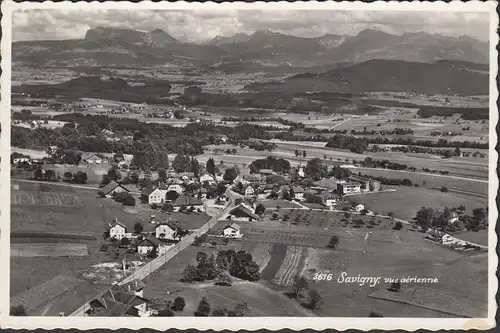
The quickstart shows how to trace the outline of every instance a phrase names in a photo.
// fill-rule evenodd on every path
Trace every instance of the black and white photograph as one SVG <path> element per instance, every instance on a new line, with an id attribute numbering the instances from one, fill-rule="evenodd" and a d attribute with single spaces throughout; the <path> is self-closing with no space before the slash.
<path id="1" fill-rule="evenodd" d="M 3 134 L 9 135 L 10 175 L 10 223 L 1 227 L 8 232 L 8 277 L 9 319 L 21 326 L 44 317 L 56 317 L 44 322 L 57 327 L 58 320 L 72 327 L 110 317 L 125 317 L 122 328 L 140 318 L 147 323 L 181 323 L 181 316 L 185 327 L 237 325 L 237 319 L 206 319 L 202 317 L 239 317 L 241 328 L 271 325 L 270 317 L 285 328 L 325 319 L 346 318 L 351 326 L 417 328 L 446 319 L 469 320 L 472 329 L 494 326 L 496 281 L 495 223 L 498 216 L 495 198 L 498 189 L 496 141 L 496 25 L 495 3 L 387 4 L 342 3 L 282 4 L 157 4 L 69 3 L 35 4 L 10 2 L 2 24 L 10 25 L 9 48 L 1 51 L 10 60 L 2 82 L 2 98 L 9 92 L 10 124 Z"/>

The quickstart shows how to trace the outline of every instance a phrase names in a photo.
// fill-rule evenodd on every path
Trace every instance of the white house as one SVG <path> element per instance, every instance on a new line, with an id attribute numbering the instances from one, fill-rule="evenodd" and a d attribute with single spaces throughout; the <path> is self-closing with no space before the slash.
<path id="1" fill-rule="evenodd" d="M 112 238 L 120 240 L 123 238 L 129 238 L 131 237 L 131 233 L 127 233 L 127 228 L 121 223 L 117 221 L 114 224 L 110 225 L 109 231 L 109 235 L 111 239 Z"/>
<path id="2" fill-rule="evenodd" d="M 444 244 L 451 244 L 455 242 L 455 239 L 450 235 L 448 234 L 446 234 L 442 236 L 441 241 Z"/>
<path id="3" fill-rule="evenodd" d="M 106 197 L 110 197 L 114 194 L 116 193 L 129 192 L 129 190 L 120 184 L 117 183 L 113 181 L 111 181 L 111 182 L 102 188 L 101 191 L 103 192 Z"/>
<path id="4" fill-rule="evenodd" d="M 459 217 L 457 213 L 456 212 L 452 212 L 452 214 L 448 221 L 449 224 L 453 224 L 459 221 Z"/>
<path id="5" fill-rule="evenodd" d="M 140 241 L 136 244 L 137 252 L 138 253 L 144 255 L 148 254 L 149 253 L 154 250 L 156 251 L 159 247 L 160 247 L 161 243 L 154 235 L 150 235 L 144 239 Z"/>
<path id="6" fill-rule="evenodd" d="M 304 189 L 300 186 L 295 186 L 291 189 L 293 189 L 294 197 L 295 199 L 302 200 L 304 199 Z"/>
<path id="7" fill-rule="evenodd" d="M 361 184 L 358 182 L 345 182 L 343 183 L 338 183 L 337 185 L 337 189 L 338 193 L 344 194 L 361 193 Z"/>
<path id="8" fill-rule="evenodd" d="M 159 239 L 174 240 L 177 238 L 176 235 L 176 228 L 170 224 L 168 223 L 160 223 L 155 229 L 155 237 Z"/>
<path id="9" fill-rule="evenodd" d="M 148 201 L 149 205 L 156 204 L 156 205 L 160 205 L 164 203 L 167 191 L 159 188 L 156 188 L 150 193 L 148 197 Z"/>
<path id="10" fill-rule="evenodd" d="M 84 161 L 85 162 L 89 164 L 101 164 L 103 163 L 103 159 L 97 155 L 95 154 L 91 154 L 91 155 L 85 158 Z"/>
<path id="11" fill-rule="evenodd" d="M 208 173 L 203 173 L 199 178 L 200 183 L 208 182 L 209 184 L 214 183 L 215 180 L 213 176 Z"/>
<path id="12" fill-rule="evenodd" d="M 174 191 L 178 193 L 179 195 L 182 194 L 184 189 L 183 188 L 180 184 L 172 184 L 168 186 L 167 191 L 167 192 L 172 191 Z"/>
<path id="13" fill-rule="evenodd" d="M 328 207 L 332 208 L 333 207 L 339 202 L 339 197 L 333 194 L 329 193 L 328 193 L 323 196 L 323 198 L 324 204 Z M 365 208 L 364 207 L 364 205 L 363 207 L 360 211 Z"/>
<path id="14" fill-rule="evenodd" d="M 229 238 L 240 238 L 241 236 L 240 230 L 240 226 L 234 223 L 232 223 L 224 228 L 223 231 L 223 236 Z"/>
<path id="15" fill-rule="evenodd" d="M 360 212 L 364 210 L 365 208 L 366 207 L 362 204 L 357 204 L 359 205 L 355 206 L 355 210 L 356 212 Z"/>
<path id="16" fill-rule="evenodd" d="M 250 185 L 246 187 L 244 191 L 244 195 L 247 196 L 253 196 L 255 192 L 254 188 Z"/>
<path id="17" fill-rule="evenodd" d="M 227 217 L 227 219 L 240 221 L 251 221 L 258 220 L 259 216 L 253 213 L 248 207 L 243 204 L 240 204 L 231 210 Z"/>
<path id="18" fill-rule="evenodd" d="M 31 162 L 30 158 L 26 157 L 22 157 L 20 158 L 14 158 L 13 160 L 13 164 L 28 163 L 29 163 Z"/>

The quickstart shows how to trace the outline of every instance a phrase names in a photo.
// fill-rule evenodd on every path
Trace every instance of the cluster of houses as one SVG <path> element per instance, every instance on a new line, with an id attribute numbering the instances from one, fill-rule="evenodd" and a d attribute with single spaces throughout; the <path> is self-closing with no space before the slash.
<path id="1" fill-rule="evenodd" d="M 125 225 L 116 219 L 114 223 L 109 225 L 107 234 L 108 240 L 115 241 L 121 241 L 121 244 L 125 244 L 131 250 L 141 255 L 147 255 L 152 254 L 161 255 L 169 248 L 181 240 L 183 236 L 189 232 L 183 230 L 171 221 L 156 222 L 153 214 L 148 225 L 144 226 L 142 232 L 133 232 Z M 122 242 L 125 238 L 130 242 Z"/>

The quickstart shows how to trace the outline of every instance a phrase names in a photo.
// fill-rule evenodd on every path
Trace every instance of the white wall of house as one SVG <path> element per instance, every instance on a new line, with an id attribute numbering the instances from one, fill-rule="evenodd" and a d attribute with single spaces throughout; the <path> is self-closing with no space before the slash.
<path id="1" fill-rule="evenodd" d="M 355 208 L 356 211 L 359 212 L 360 212 L 365 209 L 365 206 L 362 204 L 358 204 Z"/>
<path id="2" fill-rule="evenodd" d="M 201 175 L 199 179 L 201 183 L 205 182 L 205 181 L 210 183 L 213 182 L 214 182 L 214 177 L 212 175 L 206 174 L 202 174 L 204 175 Z"/>
<path id="3" fill-rule="evenodd" d="M 232 237 L 236 238 L 240 237 L 240 231 L 235 229 L 231 227 L 228 227 L 224 229 L 223 233 L 224 237 Z"/>
<path id="4" fill-rule="evenodd" d="M 148 196 L 148 201 L 149 205 L 155 204 L 159 205 L 164 203 L 167 191 L 166 190 L 162 190 L 157 188 Z"/>
<path id="5" fill-rule="evenodd" d="M 139 245 L 137 248 L 138 253 L 141 254 L 145 255 L 147 254 L 155 248 L 151 245 Z"/>
<path id="6" fill-rule="evenodd" d="M 298 192 L 300 193 L 295 193 L 294 196 L 295 199 L 302 200 L 304 199 L 304 193 L 302 192 Z"/>
<path id="7" fill-rule="evenodd" d="M 183 187 L 178 184 L 174 184 L 169 186 L 166 192 L 172 191 L 176 191 L 178 194 L 182 194 L 183 192 Z"/>
<path id="8" fill-rule="evenodd" d="M 330 207 L 334 206 L 336 205 L 338 201 L 337 199 L 330 198 L 325 200 L 325 204 Z"/>
<path id="9" fill-rule="evenodd" d="M 126 234 L 126 230 L 124 227 L 117 224 L 118 225 L 115 225 L 109 229 L 110 236 L 111 238 L 115 238 L 121 240 L 121 239 L 126 237 L 127 233 Z"/>
<path id="10" fill-rule="evenodd" d="M 255 192 L 253 188 L 254 187 L 248 186 L 245 190 L 245 195 L 248 196 L 254 195 L 254 191 Z"/>
<path id="11" fill-rule="evenodd" d="M 159 225 L 155 230 L 155 234 L 156 238 L 161 239 L 165 239 L 174 240 L 174 235 L 175 231 L 171 229 L 168 225 Z"/>

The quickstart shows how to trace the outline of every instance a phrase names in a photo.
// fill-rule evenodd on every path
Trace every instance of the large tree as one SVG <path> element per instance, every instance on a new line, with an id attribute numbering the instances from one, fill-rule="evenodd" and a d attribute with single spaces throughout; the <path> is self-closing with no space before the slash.
<path id="1" fill-rule="evenodd" d="M 216 167 L 215 162 L 213 158 L 209 158 L 206 164 L 206 169 L 209 174 L 214 175 L 215 175 L 216 171 Z"/>

